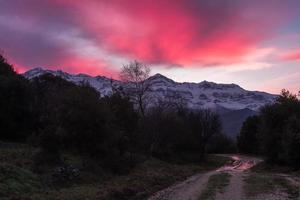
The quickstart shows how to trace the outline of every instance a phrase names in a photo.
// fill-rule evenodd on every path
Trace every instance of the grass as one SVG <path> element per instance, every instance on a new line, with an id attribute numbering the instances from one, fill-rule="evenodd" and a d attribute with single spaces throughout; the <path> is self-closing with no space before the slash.
<path id="1" fill-rule="evenodd" d="M 125 200 L 129 199 L 136 200 L 145 199 L 155 192 L 167 187 L 179 181 L 185 180 L 186 178 L 204 170 L 209 170 L 218 167 L 228 161 L 224 159 L 217 159 L 220 157 L 210 157 L 210 162 L 202 165 L 187 164 L 183 165 L 176 164 L 172 164 L 153 158 L 146 161 L 134 169 L 130 174 L 122 176 L 118 176 L 102 183 L 90 185 L 83 185 L 67 188 L 57 191 L 52 191 L 47 194 L 37 194 L 30 197 L 34 200 L 42 199 L 47 200 L 52 200 L 54 196 L 64 200 L 72 199 L 76 200 L 83 199 L 92 199 Z M 215 159 L 216 162 L 212 161 Z"/>
<path id="2" fill-rule="evenodd" d="M 250 174 L 245 179 L 246 184 L 245 187 L 246 194 L 249 196 L 256 196 L 260 194 L 267 193 L 271 193 L 277 190 L 285 193 L 292 199 L 297 199 L 300 195 L 300 188 L 296 186 L 284 177 L 279 174 L 285 174 L 290 177 L 300 177 L 300 172 L 293 169 L 289 167 L 285 166 L 272 165 L 265 162 L 262 162 L 252 168 Z"/>
<path id="3" fill-rule="evenodd" d="M 25 198 L 30 197 L 31 200 L 55 200 L 53 199 L 65 200 L 98 199 L 118 200 L 129 199 L 145 199 L 150 195 L 157 191 L 166 187 L 178 181 L 180 181 L 202 170 L 204 168 L 194 165 L 176 165 L 155 159 L 149 159 L 134 169 L 130 174 L 121 176 L 116 176 L 106 181 L 97 183 L 87 184 L 78 184 L 68 187 L 52 190 L 47 190 L 28 195 L 26 193 L 21 197 Z"/>
<path id="4" fill-rule="evenodd" d="M 250 170 L 254 172 L 272 173 L 295 173 L 298 171 L 296 171 L 290 167 L 286 166 L 281 166 L 273 164 L 269 164 L 265 162 L 261 162 L 259 163 Z"/>
<path id="5" fill-rule="evenodd" d="M 218 173 L 220 174 L 215 174 L 209 177 L 209 179 L 205 189 L 204 189 L 199 198 L 199 200 L 201 200 L 214 199 L 217 193 L 223 193 L 225 190 L 226 186 L 228 186 L 230 182 L 231 175 L 227 173 Z"/>
<path id="6" fill-rule="evenodd" d="M 44 181 L 44 175 L 36 174 L 32 171 L 32 158 L 36 150 L 24 145 L 19 145 L 17 149 L 12 145 L 8 147 L 0 147 L 0 199 L 19 199 L 42 200 L 71 200 L 94 199 L 121 200 L 125 199 L 132 200 L 138 200 L 145 199 L 152 194 L 177 182 L 185 179 L 197 173 L 218 168 L 226 163 L 231 159 L 219 156 L 209 155 L 206 160 L 199 164 L 176 164 L 163 161 L 154 158 L 150 158 L 144 162 L 139 164 L 127 174 L 121 176 L 110 174 L 102 169 L 96 164 L 87 167 L 81 170 L 81 174 L 79 179 L 68 185 L 59 187 L 49 187 Z M 64 160 L 69 164 L 79 165 L 82 161 L 80 157 L 67 154 L 63 154 Z"/>
<path id="7" fill-rule="evenodd" d="M 296 186 L 292 184 L 286 179 L 275 174 L 265 173 L 257 173 L 253 172 L 246 176 L 244 180 L 246 184 L 245 183 L 244 189 L 248 197 L 254 197 L 261 194 L 265 194 L 274 192 L 278 190 L 288 194 L 289 198 L 293 199 L 297 199 L 300 195 L 300 189 Z"/>
<path id="8" fill-rule="evenodd" d="M 5 163 L 10 164 L 14 166 L 17 166 L 21 168 L 30 169 L 32 165 L 32 157 L 35 151 L 31 148 L 27 146 L 21 146 L 23 147 L 13 148 L 0 148 L 0 163 Z"/>
<path id="9" fill-rule="evenodd" d="M 18 195 L 26 193 L 29 194 L 36 192 L 37 192 L 41 189 L 41 185 L 42 185 L 39 179 L 36 175 L 29 171 L 12 165 L 6 164 L 1 164 L 0 167 L 0 197 L 4 197 L 10 195 Z"/>
<path id="10" fill-rule="evenodd" d="M 299 177 L 300 179 L 300 169 L 296 170 L 293 168 L 286 166 L 281 166 L 273 164 L 269 164 L 265 162 L 262 162 L 258 164 L 251 169 L 252 172 L 262 173 L 271 174 L 275 174 L 273 173 L 280 174 L 287 174 L 294 177 Z"/>
<path id="11" fill-rule="evenodd" d="M 225 165 L 226 164 L 230 163 L 233 160 L 229 157 L 219 155 L 215 155 L 211 154 L 213 155 L 207 155 L 205 161 L 200 165 L 202 166 L 204 170 L 212 170 L 220 167 Z"/>

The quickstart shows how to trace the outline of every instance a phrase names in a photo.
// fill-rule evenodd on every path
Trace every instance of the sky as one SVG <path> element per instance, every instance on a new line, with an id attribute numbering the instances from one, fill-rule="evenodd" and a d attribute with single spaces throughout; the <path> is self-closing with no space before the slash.
<path id="1" fill-rule="evenodd" d="M 220 83 L 236 83 L 246 89 L 264 91 L 276 94 L 285 88 L 295 93 L 300 90 L 300 0 L 148 0 L 0 0 L 0 51 L 20 73 L 36 67 L 66 71 L 70 73 L 85 73 L 91 75 L 103 75 L 108 77 L 117 78 L 122 65 L 126 64 L 133 60 L 137 60 L 150 66 L 152 74 L 160 73 L 176 81 L 183 82 L 200 82 L 204 80 Z"/>

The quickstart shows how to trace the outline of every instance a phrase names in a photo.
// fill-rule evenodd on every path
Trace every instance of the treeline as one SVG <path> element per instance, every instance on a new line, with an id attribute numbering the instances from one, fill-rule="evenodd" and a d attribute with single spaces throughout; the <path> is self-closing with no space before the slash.
<path id="1" fill-rule="evenodd" d="M 237 141 L 238 143 L 239 150 L 244 153 L 256 154 L 265 156 L 268 162 L 277 164 L 290 166 L 299 169 L 300 167 L 300 101 L 297 95 L 293 94 L 286 90 L 283 90 L 281 94 L 277 99 L 275 104 L 265 106 L 261 110 L 258 116 L 249 117 L 244 123 Z"/>
<path id="2" fill-rule="evenodd" d="M 142 75 L 144 79 L 135 79 L 141 83 L 133 89 L 128 93 L 125 88 L 115 88 L 112 95 L 103 97 L 93 88 L 85 83 L 77 85 L 55 76 L 47 74 L 28 80 L 15 72 L 12 66 L 1 55 L 0 65 L 0 140 L 12 142 L 26 142 L 40 149 L 34 158 L 37 166 L 58 164 L 62 162 L 61 152 L 69 152 L 98 162 L 102 167 L 117 172 L 122 172 L 134 166 L 137 161 L 138 155 L 149 156 L 154 156 L 161 159 L 188 161 L 202 161 L 207 150 L 212 152 L 229 151 L 233 149 L 231 141 L 221 134 L 221 125 L 218 115 L 208 110 L 203 110 L 191 112 L 182 105 L 167 103 L 161 103 L 156 107 L 147 108 L 146 104 L 147 100 L 146 89 L 150 88 L 143 83 L 147 77 L 140 64 L 136 62 L 130 64 L 127 70 L 127 78 L 132 77 L 132 72 Z"/>

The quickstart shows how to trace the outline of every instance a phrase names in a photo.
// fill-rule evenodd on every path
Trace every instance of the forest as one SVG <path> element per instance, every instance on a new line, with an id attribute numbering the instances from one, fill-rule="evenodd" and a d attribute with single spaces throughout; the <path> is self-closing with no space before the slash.
<path id="1" fill-rule="evenodd" d="M 156 100 L 155 106 L 148 106 L 153 99 L 147 94 L 151 86 L 147 84 L 150 71 L 146 65 L 135 61 L 123 66 L 119 78 L 128 83 L 123 87 L 113 87 L 111 95 L 104 96 L 86 83 L 75 84 L 64 79 L 50 74 L 41 75 L 29 80 L 16 72 L 14 68 L 4 57 L 0 55 L 0 162 L 0 180 L 0 197 L 6 197 L 10 200 L 29 199 L 79 199 L 90 198 L 114 200 L 119 199 L 144 199 L 155 192 L 177 181 L 181 181 L 198 172 L 207 172 L 233 162 L 228 156 L 223 157 L 215 154 L 241 154 L 264 158 L 267 164 L 286 167 L 290 170 L 300 170 L 300 99 L 295 95 L 284 89 L 274 104 L 263 106 L 258 115 L 251 116 L 244 123 L 236 140 L 229 138 L 222 133 L 222 124 L 217 113 L 209 109 L 189 110 L 182 99 L 174 97 Z M 229 175 L 224 177 L 219 181 L 226 181 Z M 247 165 L 247 159 L 243 164 Z"/>
<path id="2" fill-rule="evenodd" d="M 142 83 L 148 78 L 149 70 L 142 64 L 135 61 L 123 67 L 121 77 L 129 82 L 136 80 L 142 84 L 130 86 L 130 88 L 115 88 L 111 96 L 101 96 L 96 90 L 85 83 L 76 85 L 61 78 L 47 74 L 28 80 L 21 75 L 15 72 L 14 68 L 1 55 L 0 66 L 0 125 L 1 131 L 0 140 L 7 142 L 18 142 L 28 144 L 39 149 L 34 157 L 35 167 L 40 170 L 45 166 L 53 166 L 63 163 L 61 155 L 66 152 L 88 158 L 98 162 L 102 167 L 117 173 L 124 173 L 134 166 L 140 156 L 152 156 L 164 160 L 179 162 L 200 162 L 204 160 L 206 152 L 231 152 L 235 150 L 233 143 L 230 139 L 223 135 L 220 120 L 217 114 L 209 110 L 190 111 L 177 100 L 168 100 L 146 109 L 146 102 L 150 100 L 147 96 L 147 90 L 148 86 Z"/>
<path id="3" fill-rule="evenodd" d="M 277 99 L 275 103 L 271 105 L 267 105 L 262 108 L 259 115 L 250 117 L 245 121 L 243 125 L 237 140 L 238 149 L 243 153 L 257 155 L 261 155 L 265 157 L 266 161 L 272 164 L 275 164 L 292 167 L 296 169 L 300 169 L 300 101 L 296 94 L 292 94 L 287 90 L 282 90 L 281 94 Z"/>

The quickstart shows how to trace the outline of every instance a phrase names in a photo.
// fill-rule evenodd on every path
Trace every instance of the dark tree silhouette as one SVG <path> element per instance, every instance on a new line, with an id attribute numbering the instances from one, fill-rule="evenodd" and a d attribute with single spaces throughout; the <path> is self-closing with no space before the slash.
<path id="1" fill-rule="evenodd" d="M 261 121 L 260 117 L 258 116 L 252 116 L 248 118 L 247 118 L 242 127 L 240 133 L 237 138 L 237 143 L 239 150 L 241 153 L 254 154 L 258 154 L 259 152 L 259 129 Z"/>
<path id="2" fill-rule="evenodd" d="M 12 65 L 8 63 L 4 57 L 0 55 L 0 131 L 0 139 L 4 140 L 15 141 L 24 141 L 32 131 L 33 126 L 32 105 L 31 106 L 32 99 L 32 95 L 30 86 L 29 82 L 23 77 L 17 74 L 14 69 Z"/>
<path id="3" fill-rule="evenodd" d="M 274 104 L 267 105 L 261 109 L 260 116 L 248 118 L 244 124 L 238 139 L 238 144 L 240 151 L 247 153 L 260 153 L 264 155 L 269 163 L 278 164 L 291 166 L 300 169 L 300 101 L 295 94 L 290 93 L 288 90 L 282 90 L 282 92 Z"/>
<path id="4" fill-rule="evenodd" d="M 6 58 L 4 58 L 0 53 L 0 75 L 3 76 L 13 76 L 17 75 L 12 65 L 7 62 Z"/>

